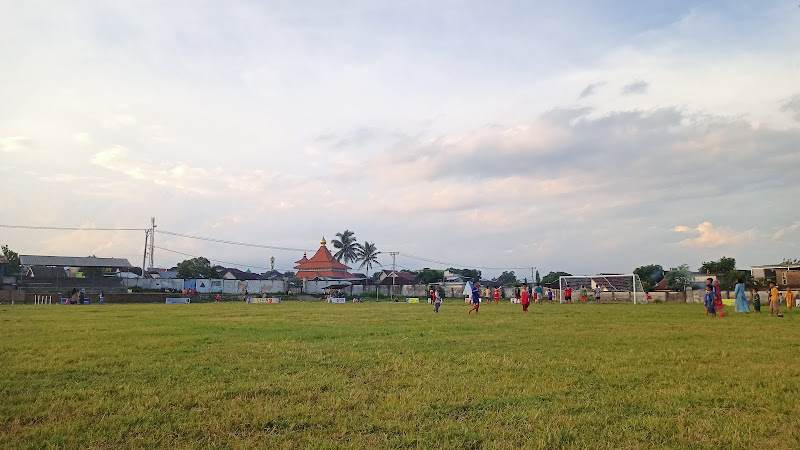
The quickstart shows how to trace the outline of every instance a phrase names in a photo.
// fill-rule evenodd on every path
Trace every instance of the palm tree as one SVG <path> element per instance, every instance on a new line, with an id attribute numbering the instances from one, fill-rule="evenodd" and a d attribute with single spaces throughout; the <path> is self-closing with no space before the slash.
<path id="1" fill-rule="evenodd" d="M 357 243 L 353 232 L 349 230 L 335 234 L 339 239 L 332 240 L 334 247 L 339 250 L 333 255 L 340 263 L 343 259 L 345 263 L 350 263 L 358 260 L 358 253 L 361 247 L 361 245 Z"/>
<path id="2" fill-rule="evenodd" d="M 365 241 L 363 245 L 358 250 L 358 258 L 361 262 L 359 268 L 366 268 L 366 274 L 368 280 L 369 278 L 369 270 L 372 268 L 373 264 L 382 265 L 377 261 L 377 256 L 381 254 L 377 249 L 375 244 Z"/>

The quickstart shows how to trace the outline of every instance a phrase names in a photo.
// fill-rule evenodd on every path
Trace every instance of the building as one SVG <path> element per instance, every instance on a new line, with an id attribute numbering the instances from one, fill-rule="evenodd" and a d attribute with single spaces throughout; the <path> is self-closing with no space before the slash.
<path id="1" fill-rule="evenodd" d="M 407 272 L 387 270 L 382 270 L 380 273 L 380 280 L 379 284 L 385 286 L 393 286 L 413 285 L 417 283 L 413 274 Z"/>
<path id="2" fill-rule="evenodd" d="M 357 278 L 347 271 L 351 268 L 336 260 L 326 246 L 327 243 L 323 236 L 320 247 L 313 257 L 308 259 L 306 253 L 303 254 L 303 258 L 296 262 L 298 265 L 293 268 L 297 270 L 296 278 L 310 280 L 319 279 L 345 279 L 349 280 Z"/>
<path id="3" fill-rule="evenodd" d="M 776 269 L 776 278 L 775 278 L 777 287 L 780 289 L 790 288 L 794 289 L 796 288 L 800 288 L 800 270 Z"/>
<path id="4" fill-rule="evenodd" d="M 8 260 L 5 255 L 0 254 L 0 280 L 2 280 L 3 279 L 6 265 L 10 262 Z"/>
<path id="5" fill-rule="evenodd" d="M 778 264 L 776 265 L 771 265 L 751 266 L 751 274 L 754 279 L 762 278 L 772 280 L 777 280 L 777 270 L 794 271 L 800 271 L 800 265 L 794 264 Z"/>
<path id="6" fill-rule="evenodd" d="M 23 267 L 23 273 L 29 273 L 32 268 L 43 267 L 59 268 L 66 269 L 69 277 L 76 277 L 81 268 L 102 268 L 104 275 L 113 276 L 118 272 L 122 272 L 129 271 L 133 267 L 127 259 L 121 258 L 78 257 L 52 256 L 27 255 L 20 255 L 20 262 Z"/>

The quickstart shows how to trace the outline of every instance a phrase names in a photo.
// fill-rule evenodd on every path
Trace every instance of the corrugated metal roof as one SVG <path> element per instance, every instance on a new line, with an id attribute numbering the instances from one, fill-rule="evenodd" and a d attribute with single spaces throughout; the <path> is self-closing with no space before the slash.
<path id="1" fill-rule="evenodd" d="M 27 266 L 48 266 L 71 267 L 133 267 L 126 258 L 109 258 L 87 257 L 74 257 L 52 256 L 30 255 L 20 255 L 20 263 Z"/>

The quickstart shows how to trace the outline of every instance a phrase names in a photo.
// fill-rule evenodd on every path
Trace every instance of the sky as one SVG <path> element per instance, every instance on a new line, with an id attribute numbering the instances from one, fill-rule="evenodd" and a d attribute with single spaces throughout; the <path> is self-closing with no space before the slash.
<path id="1" fill-rule="evenodd" d="M 154 216 L 159 230 L 292 249 L 286 250 L 228 245 L 156 233 L 155 266 L 170 267 L 192 254 L 258 271 L 274 256 L 276 268 L 289 271 L 305 250 L 315 252 L 323 235 L 330 242 L 338 231 L 353 230 L 358 240 L 376 243 L 383 266 L 392 265 L 388 252 L 397 251 L 399 268 L 483 267 L 487 277 L 512 269 L 522 278 L 534 266 L 543 274 L 559 270 L 576 274 L 627 273 L 644 264 L 698 268 L 703 261 L 735 256 L 740 269 L 800 257 L 800 13 L 797 1 L 758 1 L 414 1 L 26 1 L 0 1 L 0 224 L 89 228 L 147 228 Z M 0 242 L 23 254 L 124 257 L 141 265 L 144 240 L 143 231 L 53 231 L 0 228 Z"/>

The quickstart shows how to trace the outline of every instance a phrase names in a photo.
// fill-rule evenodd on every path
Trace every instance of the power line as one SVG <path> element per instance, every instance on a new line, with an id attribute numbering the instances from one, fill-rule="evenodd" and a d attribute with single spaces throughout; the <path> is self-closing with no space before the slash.
<path id="1" fill-rule="evenodd" d="M 0 224 L 0 228 L 18 229 L 41 230 L 52 230 L 75 231 L 145 231 L 148 229 L 138 228 L 95 228 L 73 227 L 62 227 L 40 226 L 18 225 L 12 225 Z"/>
<path id="2" fill-rule="evenodd" d="M 246 267 L 260 269 L 271 270 L 270 268 L 261 266 L 226 261 L 215 259 L 209 259 L 210 262 L 215 262 L 219 263 L 228 264 L 241 267 Z M 201 256 L 186 253 L 165 248 L 157 246 L 154 246 L 154 248 L 165 251 L 178 254 L 195 258 L 199 258 Z M 274 270 L 283 271 L 289 271 L 289 269 L 278 268 Z"/>
<path id="3" fill-rule="evenodd" d="M 161 233 L 169 235 L 193 239 L 225 244 L 243 246 L 247 247 L 262 248 L 278 250 L 294 251 L 303 252 L 313 251 L 314 250 L 296 248 L 276 246 L 260 244 L 238 242 L 199 236 L 190 235 L 179 233 L 162 230 L 156 230 L 157 233 Z"/>
<path id="4" fill-rule="evenodd" d="M 427 258 L 411 255 L 406 253 L 398 252 L 399 255 L 408 258 L 431 263 L 453 267 L 459 267 L 475 269 L 490 270 L 528 270 L 530 267 L 490 267 L 474 266 L 466 264 L 458 264 L 456 263 L 439 261 Z"/>

